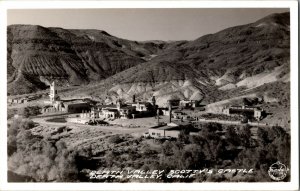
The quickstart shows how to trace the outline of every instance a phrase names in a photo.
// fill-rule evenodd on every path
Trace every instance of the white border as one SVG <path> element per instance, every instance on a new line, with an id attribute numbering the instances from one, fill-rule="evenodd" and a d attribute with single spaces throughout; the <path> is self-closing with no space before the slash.
<path id="1" fill-rule="evenodd" d="M 298 163 L 299 159 L 298 136 L 298 55 L 298 1 L 204 1 L 109 1 L 31 1 L 0 1 L 0 39 L 1 87 L 0 95 L 1 129 L 1 153 L 3 153 L 1 159 L 0 190 L 205 190 L 283 190 L 298 190 L 299 186 L 299 168 Z M 7 130 L 6 117 L 7 113 L 6 96 L 7 89 L 6 82 L 7 81 L 6 74 L 6 43 L 7 9 L 35 9 L 37 8 L 52 9 L 71 8 L 162 8 L 290 8 L 291 28 L 291 120 L 291 142 L 292 146 L 291 151 L 291 182 L 287 183 L 279 183 L 275 182 L 265 183 L 170 183 L 103 183 L 7 183 L 7 154 L 6 140 Z"/>

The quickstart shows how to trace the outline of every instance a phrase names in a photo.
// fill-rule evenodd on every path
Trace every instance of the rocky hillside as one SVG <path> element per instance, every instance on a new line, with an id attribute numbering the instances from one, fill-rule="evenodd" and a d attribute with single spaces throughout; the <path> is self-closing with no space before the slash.
<path id="1" fill-rule="evenodd" d="M 58 78 L 63 85 L 70 84 L 88 84 L 66 94 L 65 96 L 84 96 L 88 95 L 97 96 L 103 99 L 115 99 L 119 97 L 129 100 L 134 93 L 138 99 L 148 99 L 156 95 L 159 104 L 165 103 L 167 99 L 173 98 L 186 99 L 204 99 L 211 103 L 236 96 L 241 96 L 257 94 L 273 95 L 279 83 L 289 84 L 290 37 L 289 24 L 290 17 L 289 12 L 271 15 L 249 24 L 228 28 L 216 33 L 203 36 L 193 41 L 165 42 L 158 41 L 146 42 L 137 42 L 116 38 L 103 31 L 93 30 L 67 30 L 59 28 L 45 28 L 38 26 L 8 26 L 8 59 L 9 93 L 22 93 L 28 91 L 33 91 L 46 85 L 49 78 Z M 16 90 L 15 84 L 23 86 Z M 263 91 L 261 87 L 266 87 Z"/>
<path id="2" fill-rule="evenodd" d="M 50 83 L 48 81 L 57 80 L 62 86 L 87 84 L 99 80 L 104 79 L 108 77 L 131 67 L 149 60 L 166 47 L 167 43 L 159 41 L 151 42 L 138 42 L 121 39 L 113 36 L 104 31 L 94 30 L 70 30 L 59 28 L 46 28 L 41 26 L 27 25 L 13 25 L 7 27 L 7 36 L 8 52 L 7 57 L 8 63 L 7 67 L 8 83 L 8 94 L 20 94 L 32 92 L 45 88 Z"/>
<path id="3" fill-rule="evenodd" d="M 177 42 L 160 52 L 161 53 L 149 61 L 132 67 L 117 74 L 96 85 L 82 88 L 75 92 L 78 94 L 99 95 L 99 92 L 103 92 L 110 97 L 122 97 L 126 99 L 135 94 L 141 98 L 147 99 L 154 95 L 158 97 L 158 102 L 164 102 L 171 97 L 183 99 L 204 98 L 208 100 L 215 101 L 222 99 L 228 95 L 237 96 L 246 92 L 256 93 L 253 91 L 266 84 L 270 84 L 276 86 L 277 82 L 289 83 L 290 38 L 289 23 L 289 13 L 284 13 L 280 14 L 272 14 L 253 23 L 229 28 L 216 33 L 203 36 L 193 41 L 185 42 Z M 265 88 L 266 94 L 273 94 L 266 89 Z M 274 88 L 269 88 L 270 91 L 274 91 Z"/>

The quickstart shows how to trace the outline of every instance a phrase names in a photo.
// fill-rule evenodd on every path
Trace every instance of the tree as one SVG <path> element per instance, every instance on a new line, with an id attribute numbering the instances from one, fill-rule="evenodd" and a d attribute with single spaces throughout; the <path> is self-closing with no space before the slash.
<path id="1" fill-rule="evenodd" d="M 17 152 L 17 138 L 16 138 L 18 133 L 18 129 L 19 127 L 17 122 L 15 121 L 18 120 L 19 122 L 19 119 L 15 119 L 10 126 L 9 124 L 8 126 L 7 139 L 8 155 L 8 156 L 12 155 L 16 150 Z"/>
<path id="2" fill-rule="evenodd" d="M 240 140 L 240 139 L 237 133 L 236 132 L 235 128 L 234 126 L 231 126 L 227 127 L 225 135 L 226 138 L 229 143 L 235 146 L 239 146 L 241 141 Z"/>
<path id="3" fill-rule="evenodd" d="M 21 129 L 18 133 L 17 138 L 16 136 L 17 144 L 17 149 L 20 150 L 26 150 L 26 148 L 30 148 L 30 146 L 31 146 L 33 142 L 33 138 L 34 138 L 30 131 L 31 130 L 27 130 Z"/>
<path id="4" fill-rule="evenodd" d="M 189 140 L 191 144 L 200 144 L 200 143 L 204 138 L 202 136 L 196 135 L 191 135 L 189 138 L 191 139 Z"/>
<path id="5" fill-rule="evenodd" d="M 9 156 L 13 154 L 17 149 L 17 142 L 21 142 L 20 146 L 24 147 L 25 149 L 26 145 L 22 144 L 25 142 L 23 141 L 29 141 L 31 138 L 31 133 L 26 131 L 30 129 L 31 129 L 35 126 L 34 122 L 28 119 L 16 118 L 18 119 L 14 119 L 11 125 L 8 125 L 8 134 L 7 132 L 8 140 L 7 138 L 8 154 Z M 24 140 L 18 140 L 20 139 L 26 139 Z"/>
<path id="6" fill-rule="evenodd" d="M 18 133 L 16 137 L 17 143 L 17 149 L 9 158 L 8 163 L 9 169 L 22 175 L 26 175 L 31 177 L 38 181 L 76 181 L 78 178 L 78 170 L 77 165 L 75 159 L 75 153 L 69 150 L 66 145 L 64 141 L 58 141 L 55 143 L 49 142 L 49 140 L 41 138 L 31 134 L 31 130 L 26 130 L 23 128 L 18 127 L 19 129 Z"/>
<path id="7" fill-rule="evenodd" d="M 258 127 L 257 132 L 257 139 L 260 145 L 262 146 L 266 146 L 268 143 L 269 142 L 268 133 L 267 131 L 260 127 Z"/>
<path id="8" fill-rule="evenodd" d="M 281 136 L 276 137 L 271 144 L 275 146 L 279 152 L 276 153 L 276 159 L 287 165 L 291 164 L 290 163 L 291 147 L 291 143 L 290 145 L 291 138 L 289 134 L 285 132 L 281 132 L 280 135 Z"/>
<path id="9" fill-rule="evenodd" d="M 8 137 L 7 142 L 8 152 L 8 156 L 10 156 L 15 152 L 16 152 L 18 147 L 18 143 L 19 141 L 19 146 L 23 147 L 24 150 L 26 146 L 27 145 L 22 143 L 29 141 L 30 143 L 32 136 L 31 138 L 31 134 L 28 130 L 28 133 L 27 130 L 32 129 L 35 125 L 33 121 L 28 119 L 18 118 L 17 118 L 13 120 L 12 124 L 8 125 L 8 130 L 7 135 Z M 21 139 L 23 140 L 18 140 Z"/>
<path id="10" fill-rule="evenodd" d="M 146 158 L 150 158 L 157 154 L 157 151 L 152 149 L 148 146 L 149 147 L 144 147 L 142 152 L 143 152 L 144 157 Z"/>
<path id="11" fill-rule="evenodd" d="M 165 156 L 169 156 L 173 154 L 172 148 L 173 146 L 171 142 L 169 141 L 165 141 L 162 146 L 162 154 Z"/>
<path id="12" fill-rule="evenodd" d="M 44 141 L 43 144 L 43 152 L 46 156 L 52 160 L 54 160 L 58 151 L 57 152 L 57 147 L 54 145 L 56 144 L 48 141 Z"/>
<path id="13" fill-rule="evenodd" d="M 60 156 L 59 154 L 55 159 L 56 164 L 59 170 L 58 172 L 58 176 L 57 180 L 59 181 L 68 182 L 72 182 L 77 180 L 78 176 L 78 170 L 76 164 L 75 158 L 75 154 L 69 151 L 70 150 L 65 150 L 63 153 L 62 151 Z"/>
<path id="14" fill-rule="evenodd" d="M 107 167 L 112 167 L 117 157 L 117 154 L 115 152 L 111 151 L 109 151 L 108 154 L 107 153 L 105 157 L 106 161 Z"/>
<path id="15" fill-rule="evenodd" d="M 246 147 L 250 147 L 251 141 L 252 137 L 251 139 L 251 133 L 252 135 L 250 128 L 250 126 L 246 125 L 247 126 L 243 126 L 240 131 L 239 135 L 241 140 L 241 144 Z"/>
<path id="16" fill-rule="evenodd" d="M 240 152 L 234 162 L 236 163 L 236 165 L 242 166 L 244 168 L 251 169 L 249 168 L 254 168 L 258 161 L 258 154 L 259 154 L 256 148 L 251 148 L 249 149 L 245 149 Z"/>
<path id="17" fill-rule="evenodd" d="M 28 130 L 34 128 L 35 127 L 35 123 L 31 120 L 27 119 L 23 119 L 21 122 L 21 124 L 20 124 L 22 129 Z"/>
<path id="18" fill-rule="evenodd" d="M 206 123 L 208 124 L 203 124 L 202 127 L 202 133 L 205 137 L 207 134 L 214 133 L 218 130 L 219 131 L 221 131 L 223 129 L 221 124 L 217 123 Z"/>
<path id="19" fill-rule="evenodd" d="M 217 160 L 218 159 L 222 159 L 226 153 L 226 142 L 223 140 L 221 140 L 218 144 L 213 151 L 214 158 Z"/>
<path id="20" fill-rule="evenodd" d="M 282 127 L 278 126 L 273 126 L 272 128 L 268 128 L 267 131 L 268 135 L 268 139 L 271 141 L 277 138 L 281 138 L 285 136 L 287 134 L 285 130 Z"/>
<path id="21" fill-rule="evenodd" d="M 185 144 L 189 143 L 189 134 L 187 130 L 185 129 L 183 130 L 181 130 L 178 136 L 178 141 L 184 143 Z"/>
<path id="22" fill-rule="evenodd" d="M 38 106 L 26 106 L 28 107 L 24 107 L 20 109 L 19 108 L 18 114 L 24 116 L 26 118 L 30 117 L 31 116 L 35 116 L 39 114 L 40 114 L 40 109 L 42 109 Z"/>

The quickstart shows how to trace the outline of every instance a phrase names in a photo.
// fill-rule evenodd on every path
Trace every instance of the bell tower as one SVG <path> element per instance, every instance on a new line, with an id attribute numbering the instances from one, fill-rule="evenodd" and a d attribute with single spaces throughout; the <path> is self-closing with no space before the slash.
<path id="1" fill-rule="evenodd" d="M 49 96 L 50 98 L 50 102 L 52 102 L 56 101 L 58 97 L 56 88 L 55 87 L 55 82 L 53 81 L 50 85 L 50 92 Z"/>

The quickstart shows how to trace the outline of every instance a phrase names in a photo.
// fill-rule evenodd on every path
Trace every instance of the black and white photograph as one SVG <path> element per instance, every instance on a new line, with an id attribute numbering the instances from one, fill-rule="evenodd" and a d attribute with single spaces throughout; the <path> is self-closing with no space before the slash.
<path id="1" fill-rule="evenodd" d="M 22 183 L 91 183 L 99 189 L 104 185 L 142 183 L 168 185 L 183 183 L 189 185 L 211 183 L 267 183 L 290 183 L 298 177 L 292 166 L 292 151 L 297 155 L 298 149 L 292 148 L 292 141 L 297 144 L 298 138 L 298 102 L 291 102 L 293 95 L 298 95 L 298 63 L 291 59 L 293 45 L 291 31 L 292 10 L 290 6 L 274 7 L 159 7 L 155 8 L 139 7 L 104 7 L 70 8 L 62 6 L 61 8 L 12 8 L 6 8 L 6 24 L 0 27 L 5 29 L 6 40 L 0 43 L 5 44 L 4 61 L 1 66 L 5 77 L 2 82 L 5 98 L 2 109 L 5 120 L 3 128 L 6 134 L 0 138 L 5 140 L 5 171 L 7 184 Z"/>

